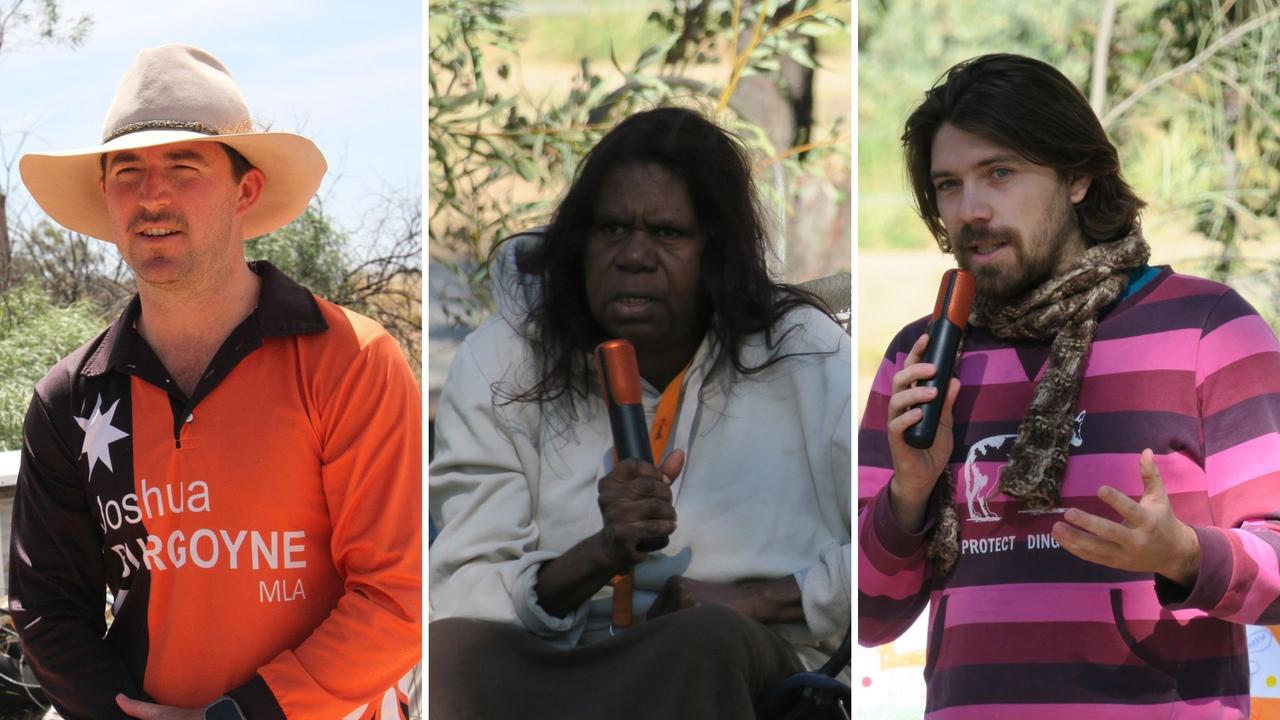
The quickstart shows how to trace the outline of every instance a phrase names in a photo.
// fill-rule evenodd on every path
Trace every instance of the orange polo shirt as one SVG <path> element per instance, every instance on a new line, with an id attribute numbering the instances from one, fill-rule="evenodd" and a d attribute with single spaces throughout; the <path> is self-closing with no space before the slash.
<path id="1" fill-rule="evenodd" d="M 15 512 L 11 587 L 25 648 L 39 679 L 66 717 L 121 717 L 112 700 L 116 691 L 181 707 L 199 707 L 229 693 L 249 717 L 396 717 L 406 689 L 400 682 L 419 658 L 421 626 L 421 405 L 419 388 L 394 340 L 373 321 L 310 295 L 264 262 L 258 265 L 263 281 L 259 307 L 224 343 L 189 399 L 179 390 L 135 330 L 137 300 L 108 331 L 59 364 L 39 386 L 28 418 Z M 107 635 L 90 639 L 96 618 L 85 616 L 95 602 L 100 623 L 103 581 L 114 592 L 116 619 Z"/>

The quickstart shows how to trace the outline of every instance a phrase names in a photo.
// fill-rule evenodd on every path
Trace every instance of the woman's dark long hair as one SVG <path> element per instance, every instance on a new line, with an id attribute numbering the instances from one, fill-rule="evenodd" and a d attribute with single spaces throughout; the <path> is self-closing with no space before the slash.
<path id="1" fill-rule="evenodd" d="M 774 354 L 759 366 L 745 366 L 739 355 L 745 336 L 764 331 L 770 350 L 782 341 L 771 332 L 780 317 L 794 307 L 808 304 L 827 312 L 818 298 L 798 288 L 773 282 L 767 270 L 767 240 L 756 200 L 748 156 L 736 137 L 693 111 L 671 107 L 636 113 L 617 125 L 588 154 L 554 215 L 535 257 L 525 264 L 541 274 L 543 293 L 529 314 L 540 346 L 541 367 L 535 385 L 526 389 L 497 392 L 509 401 L 540 402 L 555 400 L 571 390 L 585 392 L 590 370 L 584 358 L 595 345 L 608 338 L 588 308 L 582 255 L 592 228 L 598 196 L 610 172 L 631 163 L 655 163 L 685 181 L 705 244 L 700 264 L 700 283 L 705 307 L 709 309 L 708 328 L 717 343 L 716 369 L 729 362 L 739 373 L 755 374 L 787 356 Z"/>
<path id="2" fill-rule="evenodd" d="M 1075 207 L 1078 224 L 1088 245 L 1120 239 L 1138 227 L 1143 202 L 1121 176 L 1118 153 L 1081 91 L 1056 69 L 1040 60 L 1009 54 L 991 54 L 964 61 L 949 69 L 907 119 L 902 139 L 908 173 L 916 201 L 917 210 L 944 252 L 951 252 L 951 243 L 938 211 L 931 173 L 931 149 L 935 134 L 945 123 L 1013 150 L 1035 164 L 1054 168 L 1061 176 L 1093 178 L 1084 198 Z"/>

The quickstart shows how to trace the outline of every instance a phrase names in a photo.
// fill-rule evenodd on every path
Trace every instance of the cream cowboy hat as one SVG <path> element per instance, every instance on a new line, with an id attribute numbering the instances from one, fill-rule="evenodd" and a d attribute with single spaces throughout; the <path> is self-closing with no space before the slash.
<path id="1" fill-rule="evenodd" d="M 318 188 L 328 166 L 318 148 L 306 138 L 288 132 L 253 132 L 247 105 L 225 66 L 208 52 L 189 46 L 170 45 L 141 51 L 120 83 L 107 113 L 101 145 L 62 152 L 25 154 L 20 161 L 20 175 L 33 198 L 50 217 L 72 231 L 113 242 L 104 194 L 100 188 L 100 158 L 104 153 L 182 142 L 220 142 L 234 148 L 265 174 L 266 182 L 257 204 L 244 216 L 243 229 L 246 240 L 278 229 L 302 214 Z"/>

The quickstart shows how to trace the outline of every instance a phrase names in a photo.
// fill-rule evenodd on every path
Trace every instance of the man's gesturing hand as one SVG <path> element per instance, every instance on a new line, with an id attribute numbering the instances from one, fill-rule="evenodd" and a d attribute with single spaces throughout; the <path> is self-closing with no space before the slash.
<path id="1" fill-rule="evenodd" d="M 681 471 L 685 457 L 682 450 L 674 450 L 659 467 L 640 460 L 626 460 L 619 463 L 598 482 L 598 500 L 603 522 L 601 537 L 608 560 L 617 570 L 628 568 L 642 561 L 646 554 L 637 550 L 636 545 L 645 539 L 669 536 L 676 529 L 676 513 L 672 503 L 671 484 Z"/>
<path id="2" fill-rule="evenodd" d="M 1077 557 L 1113 568 L 1132 571 L 1157 573 L 1186 587 L 1194 585 L 1199 570 L 1200 550 L 1198 538 L 1194 530 L 1174 516 L 1151 450 L 1145 448 L 1140 459 L 1140 470 L 1145 490 L 1138 503 L 1107 485 L 1099 489 L 1098 496 L 1117 511 L 1125 522 L 1121 524 L 1073 508 L 1066 511 L 1063 522 L 1055 523 L 1052 534 L 1062 546 Z"/>
<path id="3" fill-rule="evenodd" d="M 186 709 L 149 703 L 129 698 L 122 694 L 117 694 L 116 701 L 119 706 L 128 716 L 141 720 L 203 720 L 203 709 Z"/>
<path id="4" fill-rule="evenodd" d="M 928 334 L 921 336 L 911 348 L 903 369 L 893 376 L 892 393 L 888 406 L 888 436 L 894 471 L 890 487 L 890 496 L 895 516 L 902 527 L 911 531 L 918 530 L 923 523 L 928 499 L 951 454 L 954 441 L 951 430 L 953 423 L 952 410 L 961 385 L 957 379 L 951 379 L 940 414 L 938 431 L 934 443 L 930 448 L 922 450 L 909 446 L 904 439 L 904 431 L 921 420 L 923 411 L 915 406 L 934 399 L 938 391 L 934 388 L 914 385 L 919 381 L 933 377 L 937 371 L 934 365 L 920 362 L 928 341 Z"/>

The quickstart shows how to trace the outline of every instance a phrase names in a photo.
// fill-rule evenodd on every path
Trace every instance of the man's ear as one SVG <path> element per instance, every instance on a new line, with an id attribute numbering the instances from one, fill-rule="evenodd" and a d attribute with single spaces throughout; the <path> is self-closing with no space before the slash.
<path id="1" fill-rule="evenodd" d="M 265 175 L 257 168 L 250 168 L 239 182 L 239 196 L 236 209 L 236 215 L 241 218 L 257 203 L 265 186 Z"/>
<path id="2" fill-rule="evenodd" d="M 1073 204 L 1077 204 L 1083 200 L 1092 182 L 1092 178 L 1087 176 L 1081 176 L 1079 177 L 1069 178 L 1068 183 L 1071 201 Z"/>

